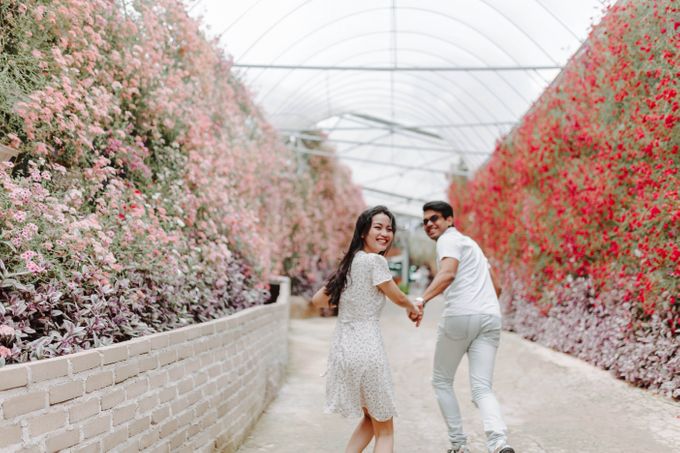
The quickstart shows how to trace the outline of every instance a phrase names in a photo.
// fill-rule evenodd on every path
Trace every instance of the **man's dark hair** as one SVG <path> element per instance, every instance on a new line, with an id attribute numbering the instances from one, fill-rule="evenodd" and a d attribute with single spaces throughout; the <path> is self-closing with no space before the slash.
<path id="1" fill-rule="evenodd" d="M 444 218 L 452 217 L 454 216 L 452 207 L 449 203 L 442 201 L 431 201 L 423 205 L 423 211 L 431 210 L 442 214 Z"/>

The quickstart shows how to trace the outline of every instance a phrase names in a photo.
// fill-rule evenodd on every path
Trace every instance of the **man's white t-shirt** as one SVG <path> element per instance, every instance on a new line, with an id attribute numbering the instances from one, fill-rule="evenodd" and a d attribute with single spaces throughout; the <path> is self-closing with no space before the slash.
<path id="1" fill-rule="evenodd" d="M 459 261 L 458 269 L 455 279 L 444 291 L 445 307 L 442 316 L 456 316 L 478 314 L 488 314 L 501 316 L 500 307 L 490 274 L 488 261 L 481 249 L 475 241 L 451 227 L 446 230 L 436 241 L 437 263 L 439 267 L 443 258 L 453 258 Z"/>

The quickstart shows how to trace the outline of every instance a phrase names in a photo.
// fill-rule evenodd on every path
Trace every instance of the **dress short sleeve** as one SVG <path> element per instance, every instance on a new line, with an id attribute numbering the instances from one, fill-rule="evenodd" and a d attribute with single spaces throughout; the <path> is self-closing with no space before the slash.
<path id="1" fill-rule="evenodd" d="M 393 278 L 391 273 L 386 259 L 382 255 L 376 254 L 371 255 L 372 261 L 372 277 L 371 275 L 372 284 L 375 286 L 390 280 Z"/>

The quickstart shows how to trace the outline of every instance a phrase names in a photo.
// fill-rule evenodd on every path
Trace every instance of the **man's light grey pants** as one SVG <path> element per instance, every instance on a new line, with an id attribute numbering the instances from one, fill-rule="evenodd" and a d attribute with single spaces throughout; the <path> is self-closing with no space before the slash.
<path id="1" fill-rule="evenodd" d="M 492 382 L 496 353 L 500 340 L 501 318 L 494 315 L 443 316 L 439 324 L 437 341 L 434 359 L 434 366 L 432 382 L 440 408 L 448 428 L 449 439 L 454 449 L 466 443 L 467 438 L 463 431 L 460 409 L 454 393 L 453 384 L 455 373 L 464 354 L 468 353 L 470 381 L 473 401 L 480 410 L 487 439 L 487 448 L 491 451 L 506 440 L 506 426 L 503 421 L 499 405 L 492 391 Z"/>

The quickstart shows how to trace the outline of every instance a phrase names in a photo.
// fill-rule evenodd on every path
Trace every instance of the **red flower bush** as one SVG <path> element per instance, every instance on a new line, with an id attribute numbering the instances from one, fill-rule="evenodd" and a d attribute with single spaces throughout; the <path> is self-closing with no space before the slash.
<path id="1" fill-rule="evenodd" d="M 364 206 L 359 189 L 352 185 L 347 171 L 334 162 L 300 168 L 296 157 L 264 119 L 215 43 L 207 42 L 179 0 L 143 0 L 135 3 L 104 0 L 9 0 L 0 2 L 0 142 L 20 151 L 12 163 L 0 162 L 0 331 L 14 333 L 1 337 L 0 364 L 53 356 L 228 314 L 265 300 L 268 274 L 284 272 L 302 282 L 325 272 L 353 231 L 346 226 Z"/>
<path id="2" fill-rule="evenodd" d="M 671 0 L 624 2 L 611 8 L 585 44 L 517 126 L 497 147 L 488 164 L 468 183 L 453 183 L 449 195 L 458 213 L 460 226 L 479 240 L 487 251 L 507 269 L 506 280 L 514 286 L 511 299 L 505 299 L 510 328 L 606 367 L 637 385 L 654 387 L 680 398 L 680 309 L 678 303 L 680 202 L 678 193 L 680 148 L 678 81 L 680 77 L 680 31 L 673 21 L 679 14 L 677 3 Z M 555 338 L 557 330 L 544 326 L 568 325 L 575 316 L 582 320 L 581 330 L 562 331 L 563 338 Z M 649 350 L 650 343 L 658 346 L 658 351 Z"/>

